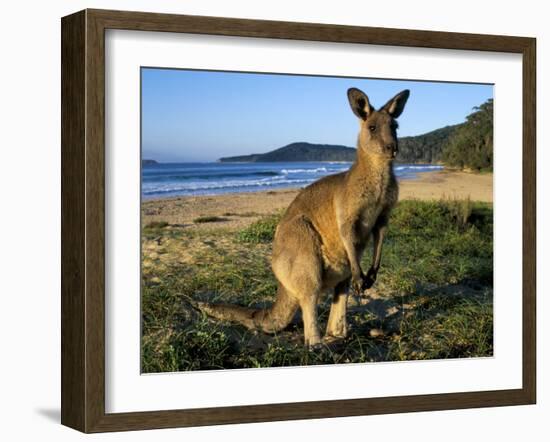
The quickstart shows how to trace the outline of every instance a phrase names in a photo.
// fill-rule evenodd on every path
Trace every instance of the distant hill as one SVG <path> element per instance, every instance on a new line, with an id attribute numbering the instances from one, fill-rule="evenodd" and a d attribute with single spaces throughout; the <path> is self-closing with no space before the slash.
<path id="1" fill-rule="evenodd" d="M 157 164 L 159 163 L 155 160 L 151 159 L 144 159 L 142 160 L 142 164 L 143 166 L 148 165 L 152 165 Z"/>
<path id="2" fill-rule="evenodd" d="M 356 148 L 339 145 L 328 145 L 297 142 L 263 154 L 256 154 L 219 158 L 219 162 L 292 162 L 323 161 L 354 161 L 356 153 Z M 433 163 L 440 162 L 442 158 L 442 150 L 451 136 L 460 125 L 442 127 L 441 128 L 422 135 L 399 138 L 399 151 L 396 161 L 410 163 Z"/>
<path id="3" fill-rule="evenodd" d="M 449 140 L 461 125 L 451 125 L 421 135 L 415 136 L 403 137 L 399 138 L 399 151 L 396 160 L 400 162 L 413 163 L 437 163 L 442 161 L 443 157 L 443 152 Z"/>
<path id="4" fill-rule="evenodd" d="M 356 149 L 350 147 L 339 145 L 331 145 L 315 144 L 303 142 L 296 142 L 269 152 L 262 154 L 255 154 L 220 158 L 219 162 L 292 162 L 323 161 L 353 161 L 355 157 Z"/>

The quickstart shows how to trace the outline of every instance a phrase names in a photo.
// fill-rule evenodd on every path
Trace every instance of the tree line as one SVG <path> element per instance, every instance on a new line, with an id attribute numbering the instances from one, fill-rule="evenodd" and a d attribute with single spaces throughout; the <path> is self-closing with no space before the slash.
<path id="1" fill-rule="evenodd" d="M 466 121 L 455 130 L 445 145 L 442 152 L 442 161 L 449 166 L 479 170 L 492 170 L 493 166 L 493 100 L 490 99 L 479 106 L 474 108 L 474 112 L 467 116 Z"/>
<path id="2" fill-rule="evenodd" d="M 477 170 L 492 170 L 493 164 L 493 100 L 489 99 L 485 103 L 473 108 L 473 112 L 467 116 L 464 123 L 451 126 L 447 126 L 419 136 L 399 138 L 399 152 L 397 160 L 402 162 L 419 163 L 442 163 L 452 167 Z"/>

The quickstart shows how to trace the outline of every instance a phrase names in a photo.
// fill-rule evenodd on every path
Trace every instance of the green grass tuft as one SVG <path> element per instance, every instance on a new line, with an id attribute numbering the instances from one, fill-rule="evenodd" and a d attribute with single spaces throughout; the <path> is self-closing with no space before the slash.
<path id="1" fill-rule="evenodd" d="M 277 224 L 278 224 L 283 214 L 277 214 L 275 215 L 267 216 L 253 223 L 238 233 L 237 237 L 240 242 L 253 244 L 264 243 L 268 243 L 272 242 Z"/>
<path id="2" fill-rule="evenodd" d="M 168 222 L 164 221 L 152 221 L 145 226 L 146 229 L 161 229 L 168 226 L 169 224 Z"/>
<path id="3" fill-rule="evenodd" d="M 226 221 L 226 218 L 221 217 L 217 216 L 201 216 L 194 219 L 193 220 L 194 223 L 204 223 L 221 222 Z"/>

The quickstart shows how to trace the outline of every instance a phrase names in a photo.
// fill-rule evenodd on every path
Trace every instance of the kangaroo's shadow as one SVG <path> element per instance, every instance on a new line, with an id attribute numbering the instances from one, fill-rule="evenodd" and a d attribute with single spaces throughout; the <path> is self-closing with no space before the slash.
<path id="1" fill-rule="evenodd" d="M 422 311 L 424 318 L 428 319 L 440 313 L 437 309 L 424 309 L 436 296 L 440 299 L 454 300 L 465 299 L 483 299 L 489 292 L 492 297 L 492 288 L 478 284 L 470 280 L 464 280 L 453 284 L 435 285 L 437 284 L 418 284 L 413 293 L 405 294 L 382 295 L 374 290 L 373 295 L 361 298 L 359 302 L 352 302 L 348 310 L 353 318 L 353 313 L 362 312 L 368 312 L 380 322 L 391 322 L 397 318 L 417 312 Z"/>

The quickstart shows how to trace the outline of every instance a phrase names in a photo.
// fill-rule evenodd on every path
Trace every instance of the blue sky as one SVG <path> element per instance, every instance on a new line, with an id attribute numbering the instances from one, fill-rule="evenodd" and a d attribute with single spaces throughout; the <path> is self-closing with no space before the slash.
<path id="1" fill-rule="evenodd" d="M 142 141 L 143 157 L 163 162 L 194 161 L 214 161 L 223 156 L 227 156 L 266 152 L 293 142 L 302 141 L 316 143 L 355 146 L 358 129 L 357 119 L 349 107 L 346 92 L 349 87 L 358 87 L 368 95 L 371 102 L 377 108 L 403 89 L 410 89 L 411 94 L 404 112 L 399 119 L 399 136 L 417 135 L 451 124 L 463 122 L 472 109 L 493 96 L 493 87 L 489 85 L 389 80 L 199 71 L 147 68 L 142 68 Z"/>

